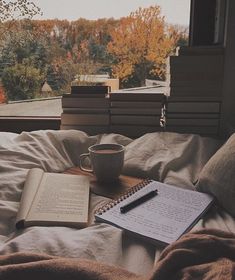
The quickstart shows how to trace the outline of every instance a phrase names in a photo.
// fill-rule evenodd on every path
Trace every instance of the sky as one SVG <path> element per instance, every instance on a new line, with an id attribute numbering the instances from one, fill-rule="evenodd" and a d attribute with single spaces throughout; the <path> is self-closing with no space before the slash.
<path id="1" fill-rule="evenodd" d="M 134 11 L 140 7 L 147 7 L 155 5 L 159 5 L 162 10 L 162 15 L 164 15 L 168 23 L 184 25 L 189 25 L 190 4 L 190 0 L 120 0 L 34 0 L 34 3 L 38 5 L 41 9 L 43 13 L 43 16 L 38 16 L 34 18 L 41 19 L 66 19 L 70 21 L 75 20 L 82 17 L 88 19 L 108 18 L 112 17 L 116 19 L 124 16 L 128 16 L 132 11 Z"/>

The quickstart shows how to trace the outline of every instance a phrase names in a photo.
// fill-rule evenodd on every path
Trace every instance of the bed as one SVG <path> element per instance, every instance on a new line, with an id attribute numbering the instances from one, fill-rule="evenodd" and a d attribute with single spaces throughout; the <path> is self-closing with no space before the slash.
<path id="1" fill-rule="evenodd" d="M 166 132 L 159 132 L 146 134 L 139 138 L 133 139 L 117 134 L 102 134 L 94 136 L 89 136 L 82 131 L 70 130 L 62 131 L 45 130 L 43 131 L 25 132 L 18 134 L 0 132 L 0 170 L 1 174 L 0 189 L 0 279 L 17 279 L 17 273 L 28 271 L 21 277 L 25 277 L 42 270 L 43 264 L 50 262 L 55 269 L 44 270 L 51 273 L 50 279 L 60 279 L 57 272 L 64 279 L 141 279 L 152 273 L 162 258 L 162 252 L 168 249 L 161 246 L 151 244 L 136 237 L 130 237 L 118 228 L 103 223 L 94 223 L 89 227 L 80 230 L 66 227 L 31 227 L 21 230 L 15 230 L 15 220 L 26 175 L 30 168 L 39 167 L 48 172 L 63 172 L 79 164 L 79 154 L 87 152 L 88 147 L 96 143 L 119 143 L 125 146 L 125 162 L 122 174 L 145 178 L 147 177 L 183 188 L 194 189 L 199 178 L 198 190 L 211 191 L 218 199 L 220 194 L 218 191 L 214 193 L 207 175 L 215 172 L 216 180 L 221 180 L 225 175 L 220 169 L 220 174 L 215 170 L 219 166 L 214 163 L 215 159 L 221 163 L 221 154 L 229 153 L 231 158 L 235 156 L 231 150 L 235 147 L 233 134 L 227 151 L 223 151 L 227 144 L 221 140 L 190 134 L 182 134 Z M 197 223 L 191 231 L 191 238 L 211 235 L 221 243 L 221 239 L 232 240 L 235 232 L 235 221 L 233 217 L 234 205 L 223 200 L 211 209 L 206 216 Z M 96 209 L 109 199 L 108 198 L 91 193 L 90 216 Z M 77 272 L 70 275 L 74 260 L 80 265 L 80 274 Z M 31 269 L 30 264 L 25 270 L 25 265 L 33 261 L 42 263 L 39 267 Z M 154 274 L 153 279 L 162 279 L 158 274 Z M 24 264 L 21 268 L 15 268 L 19 263 Z M 65 263 L 70 259 L 68 271 Z M 234 166 L 229 172 L 231 177 L 234 170 Z M 178 244 L 172 244 L 173 249 L 177 248 Z M 12 278 L 7 274 L 14 271 Z M 233 165 L 232 159 L 226 163 Z M 34 279 L 42 279 L 42 274 Z M 207 164 L 214 159 L 212 166 Z M 88 269 L 88 274 L 81 273 Z M 224 184 L 228 187 L 228 179 Z M 230 198 L 234 198 L 233 191 Z"/>

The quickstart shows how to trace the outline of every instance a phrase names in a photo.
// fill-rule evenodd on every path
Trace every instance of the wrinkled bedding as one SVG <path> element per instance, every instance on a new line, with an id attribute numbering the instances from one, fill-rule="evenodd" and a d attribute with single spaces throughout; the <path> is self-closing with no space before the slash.
<path id="1" fill-rule="evenodd" d="M 132 273 L 122 268 L 95 261 L 76 258 L 68 258 L 52 256 L 44 254 L 26 253 L 16 253 L 0 256 L 0 274 L 1 280 L 15 280 L 20 279 L 29 280 L 33 279 L 58 280 L 62 279 L 77 280 L 172 280 L 208 279 L 219 280 L 225 280 L 234 279 L 235 275 L 235 235 L 219 230 L 205 229 L 203 230 L 185 234 L 178 240 L 170 245 L 162 252 L 159 260 L 153 268 L 153 269 L 143 276 Z"/>
<path id="2" fill-rule="evenodd" d="M 208 160 L 222 144 L 219 140 L 188 134 L 182 134 L 162 132 L 147 134 L 135 140 L 116 134 L 105 134 L 94 136 L 90 136 L 80 131 L 52 131 L 46 131 L 24 132 L 20 134 L 6 133 L 0 133 L 0 172 L 1 176 L 0 185 L 0 255 L 17 252 L 25 252 L 49 254 L 54 256 L 58 256 L 96 260 L 107 264 L 119 266 L 137 274 L 145 274 L 152 270 L 159 257 L 162 247 L 153 245 L 134 237 L 130 237 L 119 229 L 106 224 L 96 224 L 81 230 L 65 227 L 32 227 L 22 230 L 15 230 L 15 219 L 18 209 L 22 190 L 27 173 L 30 168 L 39 167 L 48 172 L 61 172 L 78 165 L 80 154 L 86 152 L 89 146 L 96 143 L 120 143 L 126 147 L 123 173 L 130 176 L 147 177 L 184 188 L 193 189 L 199 173 Z M 235 223 L 233 218 L 222 209 L 214 207 L 205 217 L 198 222 L 192 230 L 206 228 L 220 229 L 229 232 L 235 232 Z M 90 214 L 108 199 L 91 193 Z"/>

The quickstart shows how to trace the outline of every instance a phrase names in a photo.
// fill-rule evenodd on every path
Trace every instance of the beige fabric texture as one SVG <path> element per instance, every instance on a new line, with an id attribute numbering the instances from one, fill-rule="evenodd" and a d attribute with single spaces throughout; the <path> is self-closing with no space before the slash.
<path id="1" fill-rule="evenodd" d="M 235 217 L 235 134 L 233 134 L 227 141 L 211 158 L 204 167 L 200 173 L 199 180 L 196 185 L 196 188 L 200 191 L 209 193 L 215 196 L 220 204 L 232 215 Z"/>
<path id="2" fill-rule="evenodd" d="M 0 133 L 0 172 L 1 176 L 0 185 L 0 255 L 18 252 L 45 253 L 50 255 L 93 260 L 121 267 L 137 274 L 145 274 L 151 271 L 163 249 L 160 245 L 153 245 L 136 237 L 130 236 L 118 228 L 105 224 L 94 224 L 90 227 L 79 230 L 67 227 L 32 227 L 17 231 L 15 227 L 15 220 L 25 179 L 29 168 L 39 167 L 48 172 L 62 172 L 67 169 L 78 165 L 80 154 L 87 152 L 88 147 L 96 143 L 119 143 L 125 145 L 125 161 L 123 174 L 141 177 L 149 177 L 170 184 L 190 189 L 194 188 L 193 182 L 197 179 L 200 172 L 206 163 L 221 145 L 220 141 L 195 135 L 171 133 L 151 133 L 134 140 L 117 134 L 105 134 L 94 136 L 89 136 L 83 132 L 74 130 L 60 131 L 45 130 L 45 131 L 24 132 L 20 134 Z M 193 229 L 211 228 L 224 230 L 230 232 L 235 232 L 235 221 L 225 210 L 215 207 L 205 217 L 198 222 Z M 108 201 L 108 198 L 91 194 L 90 211 L 91 216 L 95 208 Z"/>
<path id="3" fill-rule="evenodd" d="M 98 262 L 84 259 L 57 257 L 44 254 L 38 254 L 26 252 L 24 253 L 16 253 L 0 256 L 0 276 L 1 280 L 16 280 L 20 279 L 29 280 L 33 279 L 36 280 L 61 280 L 67 279 L 72 280 L 154 280 L 193 280 L 197 279 L 204 280 L 225 280 L 234 279 L 235 275 L 235 235 L 233 234 L 218 230 L 202 230 L 186 234 L 178 240 L 167 247 L 162 253 L 158 261 L 151 271 L 150 271 L 143 276 L 128 272 L 128 271 L 117 266 L 113 266 Z"/>

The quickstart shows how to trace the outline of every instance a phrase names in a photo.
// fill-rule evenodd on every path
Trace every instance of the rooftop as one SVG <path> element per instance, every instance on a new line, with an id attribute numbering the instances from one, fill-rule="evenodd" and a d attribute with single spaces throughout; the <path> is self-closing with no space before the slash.
<path id="1" fill-rule="evenodd" d="M 8 104 L 1 104 L 0 107 L 0 116 L 45 116 L 52 117 L 58 116 L 59 118 L 62 112 L 61 101 L 61 97 L 53 97 L 55 98 L 51 98 L 37 99 L 20 101 L 16 102 L 12 102 Z"/>
<path id="2" fill-rule="evenodd" d="M 0 104 L 0 117 L 7 117 L 12 116 L 10 117 L 27 116 L 60 117 L 62 112 L 61 97 L 49 97 L 51 98 L 34 99 L 30 100 L 26 100 L 11 102 L 7 104 Z M 163 86 L 145 86 L 147 87 L 133 88 L 126 89 L 115 91 L 116 92 L 130 92 L 137 93 L 135 92 L 142 93 L 163 93 Z"/>
<path id="3" fill-rule="evenodd" d="M 161 86 L 158 82 L 158 85 L 151 86 L 147 86 L 132 88 L 122 89 L 114 91 L 113 92 L 117 93 L 121 93 L 125 92 L 132 93 L 130 92 L 135 93 L 164 93 L 165 82 L 162 82 Z"/>

